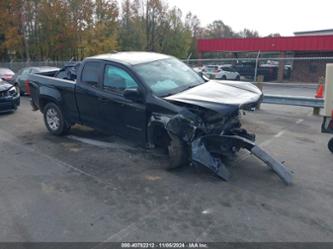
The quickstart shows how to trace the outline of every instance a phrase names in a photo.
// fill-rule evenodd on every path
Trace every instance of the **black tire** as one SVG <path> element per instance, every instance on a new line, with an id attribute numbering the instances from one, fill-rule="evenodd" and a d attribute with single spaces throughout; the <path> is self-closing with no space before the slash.
<path id="1" fill-rule="evenodd" d="M 70 129 L 71 127 L 65 119 L 62 111 L 56 103 L 50 102 L 45 106 L 43 110 L 44 118 L 44 122 L 49 132 L 54 135 L 59 136 L 66 134 Z"/>
<path id="2" fill-rule="evenodd" d="M 178 138 L 172 135 L 171 140 L 168 146 L 168 150 L 169 162 L 167 168 L 168 169 L 173 169 L 178 168 L 188 163 L 188 149 L 185 143 L 183 142 Z"/>
<path id="3" fill-rule="evenodd" d="M 227 80 L 226 76 L 224 74 L 224 77 L 223 75 L 221 79 L 223 80 Z"/>
<path id="4" fill-rule="evenodd" d="M 236 78 L 236 81 L 240 81 L 240 77 L 239 74 Z"/>
<path id="5" fill-rule="evenodd" d="M 331 141 L 328 142 L 328 148 L 333 154 L 333 138 L 329 140 Z"/>

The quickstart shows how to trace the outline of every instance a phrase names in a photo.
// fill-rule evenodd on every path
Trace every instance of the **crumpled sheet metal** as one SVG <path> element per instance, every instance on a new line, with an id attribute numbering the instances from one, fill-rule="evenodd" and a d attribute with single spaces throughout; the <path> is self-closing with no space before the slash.
<path id="1" fill-rule="evenodd" d="M 220 156 L 217 153 L 221 147 L 226 146 L 234 146 L 240 148 L 244 148 L 249 151 L 259 159 L 266 163 L 281 179 L 284 183 L 288 185 L 292 183 L 293 177 L 293 172 L 288 169 L 288 168 L 272 157 L 266 152 L 251 141 L 245 138 L 239 136 L 233 135 L 229 136 L 219 135 L 207 135 L 197 139 L 192 142 L 192 161 L 205 166 L 211 170 L 224 180 L 230 180 L 230 172 L 223 163 Z"/>
<path id="2" fill-rule="evenodd" d="M 207 150 L 206 146 L 202 140 L 203 139 L 199 138 L 192 142 L 192 162 L 196 164 L 203 165 L 213 171 L 213 172 L 224 180 L 227 181 L 230 179 L 231 175 L 229 171 L 225 165 L 223 163 L 220 157 L 217 157 L 213 155 Z"/>
<path id="3" fill-rule="evenodd" d="M 241 136 L 243 134 L 235 135 L 205 135 L 197 137 L 196 131 L 199 127 L 204 130 L 204 125 L 200 118 L 191 112 L 185 109 L 185 110 L 172 118 L 167 122 L 166 127 L 167 131 L 173 135 L 175 135 L 191 147 L 191 157 L 192 163 L 202 165 L 208 168 L 224 180 L 228 181 L 230 179 L 231 175 L 228 169 L 222 161 L 222 157 L 228 154 L 234 156 L 233 152 L 235 152 L 242 148 L 246 149 L 272 169 L 281 179 L 285 183 L 288 185 L 292 183 L 294 173 L 281 163 L 275 159 L 249 139 Z"/>
<path id="4" fill-rule="evenodd" d="M 200 127 L 200 126 L 202 122 L 199 117 L 194 114 L 191 112 L 184 109 L 183 111 L 176 115 L 167 122 L 166 126 L 166 130 L 172 134 L 175 135 L 183 141 L 189 144 L 194 140 L 196 133 L 197 128 Z"/>

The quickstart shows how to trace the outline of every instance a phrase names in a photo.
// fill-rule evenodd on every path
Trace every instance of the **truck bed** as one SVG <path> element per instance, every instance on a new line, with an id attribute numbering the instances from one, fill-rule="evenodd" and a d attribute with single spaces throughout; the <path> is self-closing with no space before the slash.
<path id="1" fill-rule="evenodd" d="M 32 102 L 34 109 L 38 109 L 43 113 L 44 103 L 50 100 L 59 103 L 67 119 L 73 122 L 79 122 L 79 111 L 77 107 L 76 100 L 75 92 L 76 86 L 76 82 L 64 79 L 57 78 L 53 76 L 47 76 L 48 72 L 46 73 L 38 74 L 30 74 L 28 78 L 30 83 Z"/>

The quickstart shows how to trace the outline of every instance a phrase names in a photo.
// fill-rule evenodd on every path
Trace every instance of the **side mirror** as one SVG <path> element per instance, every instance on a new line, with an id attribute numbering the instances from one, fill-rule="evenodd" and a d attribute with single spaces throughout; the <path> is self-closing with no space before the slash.
<path id="1" fill-rule="evenodd" d="M 203 72 L 202 71 L 198 72 L 198 75 L 203 79 L 206 81 L 209 81 L 209 77 Z"/>
<path id="2" fill-rule="evenodd" d="M 123 95 L 125 98 L 134 102 L 142 102 L 143 100 L 143 96 L 141 92 L 136 88 L 128 88 L 130 89 L 125 89 Z"/>

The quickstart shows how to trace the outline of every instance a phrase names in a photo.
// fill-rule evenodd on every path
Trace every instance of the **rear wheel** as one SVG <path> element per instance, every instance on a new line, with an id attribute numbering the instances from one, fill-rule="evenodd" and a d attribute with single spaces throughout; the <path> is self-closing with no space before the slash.
<path id="1" fill-rule="evenodd" d="M 333 139 L 332 137 L 328 143 L 328 148 L 333 154 Z"/>
<path id="2" fill-rule="evenodd" d="M 224 74 L 221 79 L 223 80 L 227 80 L 227 78 Z"/>
<path id="3" fill-rule="evenodd" d="M 237 74 L 236 81 L 240 81 L 240 76 L 238 75 Z"/>
<path id="4" fill-rule="evenodd" d="M 178 168 L 184 165 L 188 162 L 188 149 L 185 143 L 183 142 L 178 138 L 172 135 L 171 140 L 168 146 L 169 164 L 168 163 L 167 169 L 173 169 Z"/>
<path id="5" fill-rule="evenodd" d="M 46 105 L 43 112 L 44 116 L 44 121 L 48 131 L 54 135 L 60 136 L 66 134 L 70 129 L 70 125 L 65 121 L 63 113 L 59 107 L 59 106 L 54 103 L 51 102 Z"/>

